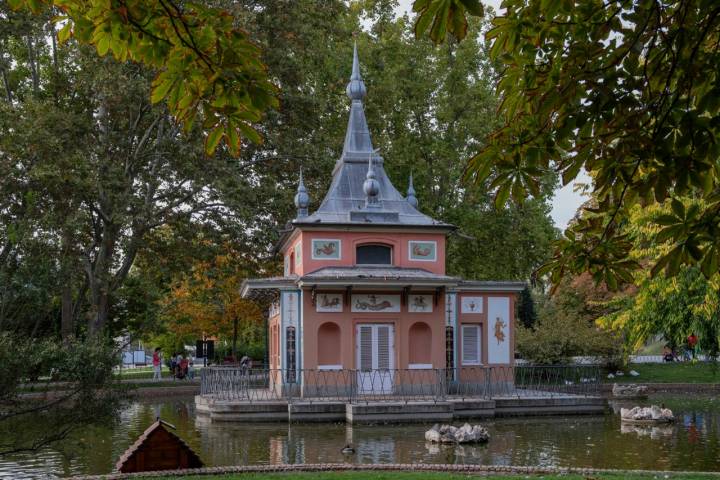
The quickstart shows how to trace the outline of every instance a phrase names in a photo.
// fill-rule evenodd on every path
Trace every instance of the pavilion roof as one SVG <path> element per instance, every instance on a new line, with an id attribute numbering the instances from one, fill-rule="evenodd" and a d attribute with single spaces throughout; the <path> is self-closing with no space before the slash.
<path id="1" fill-rule="evenodd" d="M 331 185 L 320 206 L 315 212 L 307 216 L 299 216 L 292 222 L 293 226 L 318 225 L 346 225 L 421 226 L 451 230 L 454 226 L 434 219 L 420 212 L 416 207 L 417 203 L 414 197 L 414 189 L 410 186 L 413 197 L 411 202 L 398 192 L 385 172 L 383 158 L 374 150 L 364 111 L 362 99 L 367 95 L 365 85 L 361 77 L 357 48 L 354 48 L 352 72 L 346 91 L 351 101 L 350 111 L 342 155 L 335 165 Z M 369 169 L 373 170 L 379 188 L 376 205 L 371 206 L 367 204 L 367 195 L 364 188 Z"/>

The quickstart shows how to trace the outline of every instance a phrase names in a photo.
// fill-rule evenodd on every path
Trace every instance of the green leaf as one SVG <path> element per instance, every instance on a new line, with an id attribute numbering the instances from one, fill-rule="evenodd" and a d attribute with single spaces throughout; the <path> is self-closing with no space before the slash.
<path id="1" fill-rule="evenodd" d="M 683 204 L 683 203 L 676 199 L 672 199 L 671 203 L 671 207 L 674 213 L 681 219 L 685 218 L 685 208 Z"/>
<path id="2" fill-rule="evenodd" d="M 477 0 L 460 0 L 460 2 L 469 13 L 475 16 L 482 17 L 484 13 L 483 5 Z"/>
<path id="3" fill-rule="evenodd" d="M 511 182 L 504 182 L 499 188 L 496 194 L 494 204 L 495 204 L 495 208 L 499 210 L 503 208 L 507 202 L 511 192 Z"/>
<path id="4" fill-rule="evenodd" d="M 717 273 L 720 261 L 720 256 L 718 252 L 717 248 L 711 246 L 705 254 L 705 256 L 701 265 L 701 269 L 703 274 L 706 278 L 710 278 Z"/>
<path id="5" fill-rule="evenodd" d="M 219 143 L 223 136 L 224 132 L 224 127 L 221 125 L 217 125 L 214 129 L 210 131 L 206 138 L 205 147 L 205 151 L 207 155 L 213 155 Z"/>

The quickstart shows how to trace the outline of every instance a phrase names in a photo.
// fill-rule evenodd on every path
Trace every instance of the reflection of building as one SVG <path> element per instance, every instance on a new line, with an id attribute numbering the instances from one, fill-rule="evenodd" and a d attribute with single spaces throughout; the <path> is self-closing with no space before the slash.
<path id="1" fill-rule="evenodd" d="M 513 362 L 514 297 L 525 285 L 517 282 L 468 281 L 445 275 L 446 236 L 456 228 L 421 213 L 410 176 L 407 196 L 403 197 L 394 187 L 386 173 L 383 159 L 373 148 L 362 104 L 366 92 L 355 50 L 351 77 L 347 90 L 351 105 L 343 152 L 334 169 L 330 189 L 314 214 L 308 211 L 310 200 L 301 175 L 296 197 L 297 215 L 277 245 L 284 258 L 285 271 L 283 277 L 249 280 L 243 285 L 243 296 L 263 290 L 279 291 L 279 302 L 271 308 L 269 323 L 270 368 L 284 370 L 286 382 L 303 384 L 303 378 L 296 373 L 303 369 L 336 370 L 357 370 L 359 390 L 391 390 L 399 384 L 391 373 L 384 377 L 378 373 L 404 369 L 451 368 L 450 376 L 464 376 L 461 368 L 492 364 L 507 365 Z M 317 388 L 342 388 L 347 378 L 326 376 L 322 386 L 305 384 L 305 393 Z"/>

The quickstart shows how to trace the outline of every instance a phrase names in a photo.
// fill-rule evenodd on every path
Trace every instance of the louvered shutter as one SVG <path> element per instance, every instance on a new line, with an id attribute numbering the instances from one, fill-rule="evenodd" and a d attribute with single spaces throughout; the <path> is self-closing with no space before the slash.
<path id="1" fill-rule="evenodd" d="M 463 365 L 479 365 L 481 356 L 480 347 L 480 325 L 462 325 L 462 361 Z"/>
<path id="2" fill-rule="evenodd" d="M 360 370 L 365 371 L 372 370 L 373 348 L 372 336 L 373 330 L 371 326 L 368 325 L 359 327 L 360 332 L 359 333 Z"/>
<path id="3" fill-rule="evenodd" d="M 377 327 L 377 340 L 378 358 L 377 369 L 384 370 L 390 369 L 390 326 L 381 325 Z"/>

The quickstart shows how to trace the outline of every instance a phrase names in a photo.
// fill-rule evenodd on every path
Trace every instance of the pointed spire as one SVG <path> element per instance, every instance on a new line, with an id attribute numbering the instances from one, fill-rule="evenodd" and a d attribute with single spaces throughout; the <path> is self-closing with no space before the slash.
<path id="1" fill-rule="evenodd" d="M 353 57 L 352 72 L 349 83 L 346 88 L 347 96 L 354 101 L 361 101 L 366 95 L 366 89 L 360 74 L 359 60 L 357 48 L 357 42 L 354 43 Z"/>
<path id="2" fill-rule="evenodd" d="M 406 200 L 412 207 L 417 208 L 418 206 L 418 202 L 416 197 L 416 193 L 413 184 L 413 177 L 411 172 L 409 179 L 409 183 L 407 193 Z"/>
<path id="3" fill-rule="evenodd" d="M 366 208 L 379 208 L 380 206 L 378 199 L 378 195 L 380 191 L 380 184 L 376 178 L 375 171 L 373 167 L 373 157 L 378 151 L 372 151 L 369 156 L 368 171 L 366 175 L 366 179 L 363 185 L 363 189 L 366 196 Z"/>
<path id="4" fill-rule="evenodd" d="M 360 74 L 360 69 L 357 45 L 355 43 L 353 53 L 353 61 L 351 77 L 346 89 L 347 96 L 351 99 L 351 107 L 343 150 L 343 160 L 348 160 L 363 161 L 373 149 L 371 138 L 364 112 L 362 100 L 365 96 L 367 92 L 363 81 Z"/>
<path id="5" fill-rule="evenodd" d="M 310 198 L 304 185 L 302 169 L 301 168 L 299 182 L 296 195 L 295 194 L 294 202 L 297 209 L 297 217 L 295 217 L 299 219 L 308 216 L 308 210 Z"/>

